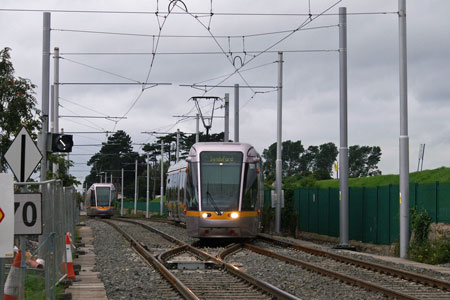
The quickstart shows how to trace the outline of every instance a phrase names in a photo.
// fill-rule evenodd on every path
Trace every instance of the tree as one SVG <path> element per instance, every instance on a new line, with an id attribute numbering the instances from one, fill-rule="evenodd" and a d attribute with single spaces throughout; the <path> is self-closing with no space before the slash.
<path id="1" fill-rule="evenodd" d="M 76 179 L 76 177 L 68 173 L 70 167 L 74 165 L 72 160 L 66 160 L 67 154 L 51 154 L 49 153 L 47 157 L 50 164 L 56 163 L 58 166 L 58 170 L 57 174 L 53 173 L 52 170 L 48 170 L 47 174 L 47 178 L 53 178 L 62 180 L 64 187 L 82 184 Z"/>
<path id="2" fill-rule="evenodd" d="M 379 163 L 381 156 L 381 148 L 378 146 L 369 147 L 371 146 L 363 146 L 355 145 L 349 147 L 349 177 L 365 177 L 370 176 L 381 175 L 381 172 L 378 168 L 377 164 Z"/>
<path id="3" fill-rule="evenodd" d="M 282 176 L 284 177 L 289 176 L 306 177 L 312 174 L 317 180 L 330 179 L 331 175 L 333 162 L 335 161 L 338 153 L 337 147 L 332 143 L 326 143 L 319 146 L 309 146 L 306 151 L 300 141 L 295 142 L 289 140 L 282 143 Z M 264 166 L 264 174 L 268 182 L 273 181 L 275 177 L 276 143 L 273 143 L 268 149 L 263 150 Z"/>
<path id="4" fill-rule="evenodd" d="M 117 178 L 121 176 L 121 168 L 127 171 L 132 171 L 135 167 L 135 160 L 138 154 L 133 152 L 131 137 L 125 132 L 125 131 L 119 130 L 107 139 L 107 141 L 102 147 L 99 152 L 92 156 L 87 163 L 88 166 L 92 166 L 90 174 L 86 177 L 85 184 L 89 186 L 93 183 L 99 182 L 99 176 L 104 172 L 112 173 Z M 124 176 L 124 186 L 134 183 L 134 174 L 127 172 Z M 139 161 L 142 162 L 144 158 L 139 156 Z M 115 183 L 119 183 L 119 179 L 118 181 Z"/>
<path id="5" fill-rule="evenodd" d="M 304 152 L 304 148 L 300 140 L 294 142 L 290 140 L 282 142 L 282 172 L 283 176 L 292 176 L 298 174 L 300 170 L 301 166 L 301 156 Z M 265 160 L 263 166 L 264 174 L 269 181 L 273 181 L 275 179 L 276 161 L 276 150 L 277 144 L 273 143 L 268 149 L 264 149 L 262 156 Z"/>
<path id="6" fill-rule="evenodd" d="M 315 167 L 314 174 L 317 180 L 331 179 L 332 172 L 332 168 L 333 164 L 336 159 L 338 154 L 338 150 L 335 144 L 330 142 L 331 143 L 326 143 L 319 146 L 319 151 L 316 157 L 316 162 Z"/>
<path id="7" fill-rule="evenodd" d="M 37 102 L 35 96 L 34 88 L 36 87 L 30 80 L 19 77 L 14 77 L 14 68 L 10 58 L 9 52 L 11 49 L 7 47 L 0 51 L 0 153 L 0 157 L 5 153 L 22 127 L 26 128 L 35 142 L 37 139 L 37 132 L 41 127 L 40 111 L 36 107 Z M 1 159 L 1 168 L 6 167 L 6 162 Z"/>

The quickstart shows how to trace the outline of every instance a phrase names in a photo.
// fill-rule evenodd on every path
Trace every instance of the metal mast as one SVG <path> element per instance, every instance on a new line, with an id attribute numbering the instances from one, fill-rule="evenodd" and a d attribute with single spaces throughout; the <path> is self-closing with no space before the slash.
<path id="1" fill-rule="evenodd" d="M 406 24 L 406 0 L 399 0 L 398 4 L 399 8 L 399 80 L 400 88 L 400 135 L 399 139 L 400 185 L 400 193 L 399 197 L 400 203 L 400 258 L 407 258 L 407 252 L 409 241 L 409 147 L 408 124 L 408 118 L 407 103 L 408 99 L 407 90 L 407 47 Z"/>

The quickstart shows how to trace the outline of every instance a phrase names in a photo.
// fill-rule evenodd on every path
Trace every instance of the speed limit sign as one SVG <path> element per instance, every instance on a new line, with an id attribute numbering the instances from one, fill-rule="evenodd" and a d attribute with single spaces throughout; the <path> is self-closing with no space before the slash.
<path id="1" fill-rule="evenodd" d="M 38 234 L 38 235 L 42 233 L 42 214 L 41 209 L 42 193 L 24 193 L 22 194 L 14 194 L 14 204 L 15 226 L 14 234 L 18 235 L 33 234 Z"/>

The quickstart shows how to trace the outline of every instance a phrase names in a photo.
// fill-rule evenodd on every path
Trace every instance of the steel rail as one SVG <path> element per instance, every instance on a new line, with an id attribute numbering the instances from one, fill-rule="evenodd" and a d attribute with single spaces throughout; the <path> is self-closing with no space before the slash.
<path id="1" fill-rule="evenodd" d="M 374 284 L 358 278 L 346 275 L 333 271 L 305 262 L 282 255 L 276 253 L 272 251 L 264 249 L 248 244 L 241 244 L 240 246 L 247 249 L 260 254 L 278 259 L 291 264 L 303 267 L 314 272 L 334 278 L 338 279 L 349 284 L 361 287 L 368 290 L 381 293 L 391 298 L 399 299 L 412 300 L 418 300 L 420 299 L 397 291 Z"/>
<path id="2" fill-rule="evenodd" d="M 264 235 L 258 234 L 258 238 L 269 241 L 269 242 L 280 245 L 284 247 L 288 247 L 305 252 L 318 256 L 326 257 L 345 263 L 356 265 L 366 269 L 371 270 L 382 273 L 384 273 L 414 282 L 422 283 L 422 284 L 450 291 L 450 282 L 445 281 L 419 274 L 397 269 L 387 266 L 380 265 L 373 263 L 360 260 L 361 259 L 352 258 L 340 255 L 317 249 L 307 247 L 271 238 Z"/>
<path id="3" fill-rule="evenodd" d="M 126 219 L 122 220 L 123 221 L 134 224 L 139 225 L 146 229 L 159 234 L 170 241 L 181 246 L 200 257 L 209 259 L 215 263 L 223 266 L 224 269 L 229 272 L 235 276 L 244 280 L 278 299 L 287 300 L 298 300 L 300 299 L 266 282 L 258 279 L 240 270 L 236 267 L 220 259 L 192 246 L 180 241 L 169 235 L 145 224 Z M 158 256 L 160 257 L 165 254 L 163 253 Z M 158 262 L 162 264 L 160 260 Z"/>
<path id="4" fill-rule="evenodd" d="M 172 285 L 181 295 L 187 299 L 192 300 L 200 300 L 196 295 L 177 278 L 162 264 L 142 246 L 133 238 L 123 230 L 115 224 L 110 221 L 101 220 L 111 226 L 124 236 L 126 240 L 130 241 L 130 246 L 136 250 L 143 258 L 154 266 Z"/>

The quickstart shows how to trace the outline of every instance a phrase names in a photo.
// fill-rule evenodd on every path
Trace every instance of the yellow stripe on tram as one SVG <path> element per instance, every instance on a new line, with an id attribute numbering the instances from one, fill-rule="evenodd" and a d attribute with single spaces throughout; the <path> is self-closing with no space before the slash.
<path id="1" fill-rule="evenodd" d="M 217 215 L 217 213 L 209 211 L 186 211 L 186 216 L 195 217 L 201 217 L 205 213 L 209 216 L 204 219 L 213 220 L 228 220 L 228 219 L 232 220 L 231 215 L 232 212 L 224 212 L 221 216 Z M 258 215 L 257 211 L 244 211 L 240 212 L 235 212 L 239 214 L 239 218 L 248 217 L 255 217 Z"/>

